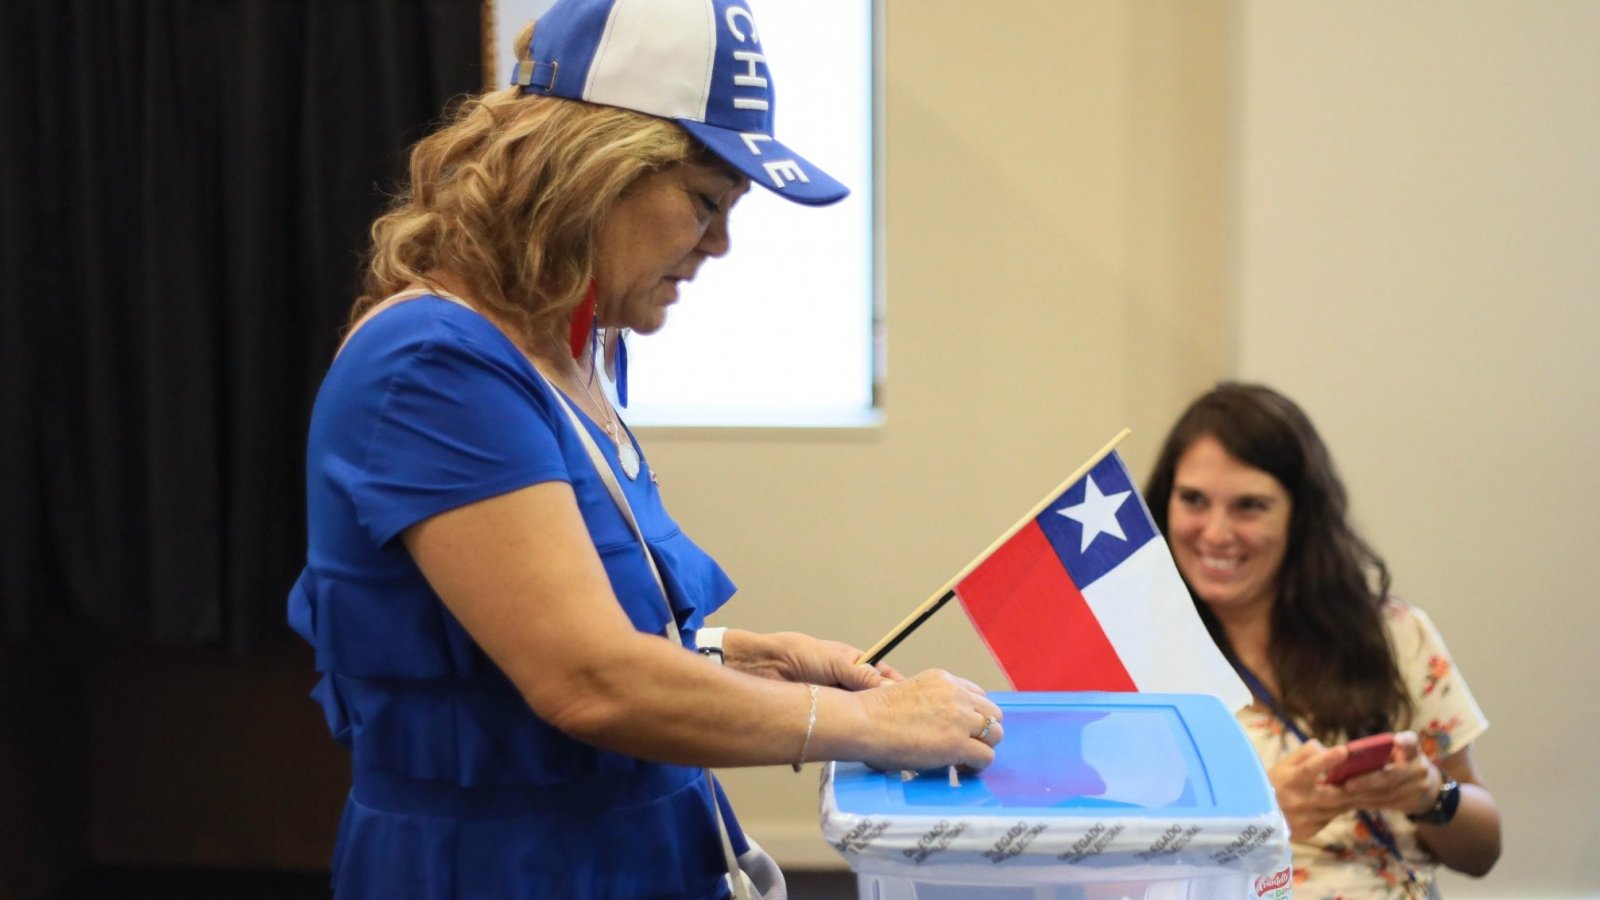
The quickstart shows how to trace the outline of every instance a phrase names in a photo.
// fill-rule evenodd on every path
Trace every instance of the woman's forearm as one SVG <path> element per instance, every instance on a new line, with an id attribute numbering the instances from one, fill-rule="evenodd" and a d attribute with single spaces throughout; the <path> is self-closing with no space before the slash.
<path id="1" fill-rule="evenodd" d="M 1483 876 L 1493 867 L 1501 852 L 1501 830 L 1497 806 L 1491 794 L 1480 785 L 1460 782 L 1460 801 L 1455 814 L 1450 822 L 1442 824 L 1418 823 L 1418 839 L 1449 868 L 1472 876 Z"/>
<path id="2" fill-rule="evenodd" d="M 719 767 L 794 763 L 805 747 L 809 759 L 847 757 L 864 753 L 872 735 L 856 699 L 840 691 L 818 691 L 816 725 L 810 724 L 811 700 L 808 686 L 759 677 L 681 650 L 659 637 L 639 635 L 619 642 L 627 646 L 606 649 L 583 671 L 528 673 L 525 694 L 538 714 L 572 737 L 611 750 L 677 764 Z M 563 687 L 552 692 L 550 682 L 559 679 Z M 805 738 L 808 727 L 812 733 L 809 747 Z"/>

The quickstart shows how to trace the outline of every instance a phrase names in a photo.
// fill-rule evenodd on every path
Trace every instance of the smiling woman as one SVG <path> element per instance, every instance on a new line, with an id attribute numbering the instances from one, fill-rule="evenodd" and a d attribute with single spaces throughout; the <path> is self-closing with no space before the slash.
<path id="1" fill-rule="evenodd" d="M 1247 614 L 1272 607 L 1277 588 L 1277 577 L 1287 545 L 1292 501 L 1283 485 L 1264 471 L 1244 464 L 1229 454 L 1214 436 L 1206 434 L 1192 442 L 1177 461 L 1165 528 L 1174 558 L 1194 594 L 1217 616 Z"/>
<path id="2" fill-rule="evenodd" d="M 1194 401 L 1171 429 L 1147 484 L 1146 497 L 1210 634 L 1251 688 L 1257 702 L 1238 715 L 1264 764 L 1291 829 L 1296 893 L 1311 896 L 1429 897 L 1439 864 L 1480 876 L 1499 858 L 1500 826 L 1495 800 L 1483 786 L 1470 746 L 1488 724 L 1425 613 L 1390 596 L 1388 569 L 1349 524 L 1346 492 L 1318 433 L 1302 410 L 1287 398 L 1264 386 L 1224 383 Z M 1352 754 L 1349 742 L 1371 734 L 1388 749 L 1382 767 L 1344 780 L 1341 767 Z"/>

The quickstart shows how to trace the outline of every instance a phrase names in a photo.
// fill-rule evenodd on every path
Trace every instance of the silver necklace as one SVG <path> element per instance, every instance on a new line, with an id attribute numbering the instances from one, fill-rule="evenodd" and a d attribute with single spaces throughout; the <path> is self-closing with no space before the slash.
<path id="1" fill-rule="evenodd" d="M 603 414 L 604 421 L 600 423 L 616 447 L 619 462 L 624 474 L 631 480 L 636 480 L 641 470 L 641 460 L 637 451 L 622 425 L 619 417 L 612 406 L 603 396 L 597 397 L 590 386 L 589 379 L 582 378 L 580 373 L 579 382 L 590 399 Z"/>

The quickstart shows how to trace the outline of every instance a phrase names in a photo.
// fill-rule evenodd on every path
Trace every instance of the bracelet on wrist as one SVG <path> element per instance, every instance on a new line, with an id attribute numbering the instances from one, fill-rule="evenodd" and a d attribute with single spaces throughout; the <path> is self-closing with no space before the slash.
<path id="1" fill-rule="evenodd" d="M 800 772 L 806 759 L 806 755 L 815 727 L 817 719 L 819 686 L 814 684 L 808 684 L 809 698 L 809 716 L 804 739 L 796 762 L 792 764 L 793 771 Z"/>

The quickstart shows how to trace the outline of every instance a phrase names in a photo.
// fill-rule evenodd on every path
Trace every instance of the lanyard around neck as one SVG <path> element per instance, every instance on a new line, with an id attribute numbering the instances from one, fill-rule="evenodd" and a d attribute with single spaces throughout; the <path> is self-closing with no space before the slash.
<path id="1" fill-rule="evenodd" d="M 1232 660 L 1233 667 L 1250 689 L 1269 709 L 1280 722 L 1304 744 L 1310 739 L 1305 732 L 1281 706 L 1259 677 L 1239 660 Z M 1366 810 L 1356 810 L 1357 816 L 1367 827 L 1370 834 L 1382 844 L 1400 863 L 1410 881 L 1416 882 L 1416 874 L 1407 863 L 1392 832 L 1381 818 Z"/>
<path id="2" fill-rule="evenodd" d="M 1265 704 L 1275 717 L 1303 743 L 1310 740 L 1305 732 L 1280 706 L 1273 695 L 1257 675 L 1241 662 L 1234 660 L 1233 665 L 1236 671 L 1245 682 L 1254 695 Z"/>

